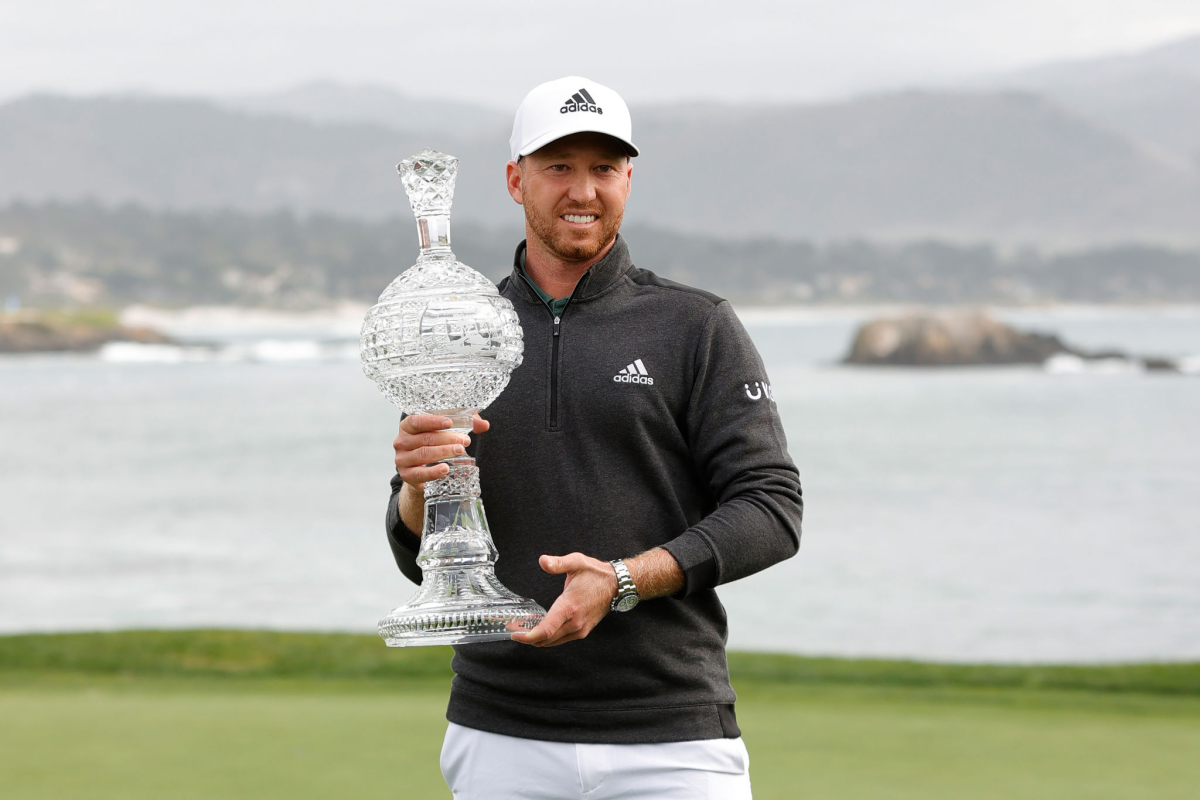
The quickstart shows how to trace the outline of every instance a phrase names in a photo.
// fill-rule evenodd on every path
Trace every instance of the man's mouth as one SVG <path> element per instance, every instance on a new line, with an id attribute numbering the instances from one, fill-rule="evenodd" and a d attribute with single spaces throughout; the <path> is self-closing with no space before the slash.
<path id="1" fill-rule="evenodd" d="M 579 224 L 589 224 L 597 220 L 597 215 L 564 214 L 560 217 L 570 223 Z"/>

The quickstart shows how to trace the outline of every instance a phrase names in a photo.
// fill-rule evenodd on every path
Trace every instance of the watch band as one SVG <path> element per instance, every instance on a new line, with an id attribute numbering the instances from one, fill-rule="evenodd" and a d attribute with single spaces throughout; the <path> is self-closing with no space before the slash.
<path id="1" fill-rule="evenodd" d="M 640 599 L 636 586 L 623 560 L 618 559 L 610 562 L 616 574 L 618 586 L 616 595 L 611 602 L 609 610 L 623 612 L 628 611 L 637 605 Z"/>

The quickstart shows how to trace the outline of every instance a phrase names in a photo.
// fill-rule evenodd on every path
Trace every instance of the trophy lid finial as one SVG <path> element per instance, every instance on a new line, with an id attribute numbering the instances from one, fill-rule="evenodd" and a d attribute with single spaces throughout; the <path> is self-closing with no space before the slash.
<path id="1" fill-rule="evenodd" d="M 458 166 L 458 158 L 426 148 L 418 153 L 400 162 L 397 167 L 416 218 L 438 215 L 448 216 L 451 208 Z"/>

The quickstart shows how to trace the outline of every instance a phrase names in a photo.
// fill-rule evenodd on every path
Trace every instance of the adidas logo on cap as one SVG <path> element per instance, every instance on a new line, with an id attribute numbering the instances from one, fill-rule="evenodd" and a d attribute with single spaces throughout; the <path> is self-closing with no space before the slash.
<path id="1" fill-rule="evenodd" d="M 581 88 L 566 100 L 560 109 L 560 114 L 565 114 L 578 111 L 593 112 L 603 115 L 603 109 L 597 106 L 595 101 L 585 88 Z"/>
<path id="2" fill-rule="evenodd" d="M 618 372 L 613 379 L 614 382 L 628 383 L 635 383 L 647 385 L 654 385 L 654 379 L 648 376 L 647 371 L 640 358 Z"/>

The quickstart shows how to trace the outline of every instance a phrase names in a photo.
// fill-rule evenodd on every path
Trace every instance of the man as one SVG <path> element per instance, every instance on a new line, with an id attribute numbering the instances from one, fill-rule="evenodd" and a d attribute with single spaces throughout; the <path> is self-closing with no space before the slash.
<path id="1" fill-rule="evenodd" d="M 503 584 L 549 609 L 540 625 L 503 643 L 457 646 L 441 769 L 456 798 L 750 798 L 748 760 L 736 721 L 725 656 L 726 616 L 713 587 L 766 568 L 798 551 L 802 494 L 760 358 L 727 302 L 635 267 L 619 230 L 631 184 L 633 145 L 629 112 L 616 92 L 581 77 L 569 77 L 534 88 L 517 111 L 507 172 L 508 191 L 526 213 L 526 239 L 517 249 L 513 273 L 498 286 L 517 310 L 524 333 L 524 359 L 505 391 L 475 424 L 476 440 L 443 430 L 450 421 L 425 414 L 403 419 L 395 444 L 397 471 L 387 517 L 388 538 L 401 570 L 416 581 L 423 482 L 443 476 L 448 467 L 431 463 L 469 450 L 477 460 L 492 534 L 502 556 L 495 569 Z"/>

